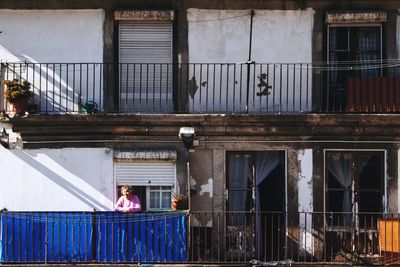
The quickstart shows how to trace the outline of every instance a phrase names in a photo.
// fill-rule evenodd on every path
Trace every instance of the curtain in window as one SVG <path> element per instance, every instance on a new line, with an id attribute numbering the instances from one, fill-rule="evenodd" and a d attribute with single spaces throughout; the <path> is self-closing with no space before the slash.
<path id="1" fill-rule="evenodd" d="M 255 165 L 256 187 L 256 233 L 257 239 L 260 244 L 258 244 L 259 249 L 256 251 L 263 251 L 263 244 L 265 243 L 261 234 L 260 228 L 261 222 L 261 218 L 260 209 L 261 205 L 260 200 L 260 192 L 259 187 L 261 183 L 265 181 L 274 169 L 279 165 L 280 161 L 279 154 L 281 152 L 273 151 L 269 151 L 265 152 L 255 152 Z"/>
<path id="2" fill-rule="evenodd" d="M 251 177 L 249 177 L 250 171 L 250 164 L 251 156 L 248 154 L 230 154 L 229 157 L 229 211 L 248 211 L 248 203 L 249 193 L 248 189 L 251 182 Z"/>
<path id="3" fill-rule="evenodd" d="M 368 164 L 368 163 L 372 156 L 368 155 L 362 155 L 362 156 L 358 158 L 357 172 L 358 176 L 359 176 L 364 169 Z"/>
<path id="4" fill-rule="evenodd" d="M 356 54 L 356 57 L 360 64 L 360 77 L 379 77 L 379 68 L 376 67 L 377 61 L 381 58 L 379 53 L 380 49 L 380 33 L 379 28 L 375 27 L 360 27 L 356 33 L 356 37 L 358 41 L 358 50 Z"/>
<path id="5" fill-rule="evenodd" d="M 352 172 L 352 163 L 350 154 L 328 154 L 328 161 L 327 163 L 329 171 L 333 176 L 345 190 L 344 192 L 342 206 L 342 212 L 344 212 L 343 217 L 343 226 L 351 226 L 351 214 L 352 210 L 351 199 Z"/>
<path id="6" fill-rule="evenodd" d="M 337 40 L 338 36 L 337 32 L 337 28 L 329 28 L 329 51 L 338 49 L 337 48 Z M 338 71 L 331 66 L 330 67 L 332 68 L 329 72 L 328 71 L 330 84 L 336 84 L 338 80 Z M 330 51 L 329 56 L 329 62 L 331 65 L 335 65 L 339 59 L 336 53 L 331 53 Z"/>

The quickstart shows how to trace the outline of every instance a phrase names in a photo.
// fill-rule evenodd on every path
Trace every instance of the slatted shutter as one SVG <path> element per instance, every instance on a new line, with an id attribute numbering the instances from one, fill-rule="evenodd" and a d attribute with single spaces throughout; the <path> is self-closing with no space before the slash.
<path id="1" fill-rule="evenodd" d="M 167 113 L 172 112 L 173 108 L 172 101 L 172 23 L 169 21 L 120 21 L 119 26 L 119 73 L 120 111 L 127 113 L 131 112 L 152 113 Z"/>
<path id="2" fill-rule="evenodd" d="M 169 162 L 154 162 L 150 163 L 140 162 L 116 162 L 115 165 L 115 174 L 117 186 L 123 185 L 125 184 L 137 186 L 170 186 L 174 187 L 176 178 L 176 168 L 175 163 Z"/>

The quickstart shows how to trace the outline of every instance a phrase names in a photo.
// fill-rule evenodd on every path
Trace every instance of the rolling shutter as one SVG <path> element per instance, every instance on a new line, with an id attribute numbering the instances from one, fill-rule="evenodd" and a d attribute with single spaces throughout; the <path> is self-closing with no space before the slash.
<path id="1" fill-rule="evenodd" d="M 119 58 L 120 110 L 121 112 L 162 113 L 167 113 L 172 112 L 172 25 L 171 21 L 120 21 L 119 28 Z"/>
<path id="2" fill-rule="evenodd" d="M 176 178 L 176 168 L 175 163 L 167 162 L 153 162 L 155 163 L 133 162 L 128 163 L 116 162 L 115 165 L 115 174 L 117 186 L 126 184 L 130 185 L 139 186 L 174 186 Z"/>

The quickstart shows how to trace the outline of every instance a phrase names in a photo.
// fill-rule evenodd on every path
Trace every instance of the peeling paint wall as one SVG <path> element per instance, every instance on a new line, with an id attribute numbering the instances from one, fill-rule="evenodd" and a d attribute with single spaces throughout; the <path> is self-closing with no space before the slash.
<path id="1" fill-rule="evenodd" d="M 300 166 L 298 180 L 299 203 L 300 221 L 299 225 L 300 229 L 300 248 L 308 252 L 312 252 L 313 245 L 312 230 L 312 216 L 309 212 L 313 212 L 313 183 L 312 179 L 313 163 L 313 153 L 312 149 L 298 150 L 298 163 Z"/>
<path id="2" fill-rule="evenodd" d="M 196 150 L 190 153 L 190 168 L 191 178 L 192 200 L 192 211 L 212 211 L 213 184 L 213 178 L 212 174 L 213 164 L 212 150 Z"/>

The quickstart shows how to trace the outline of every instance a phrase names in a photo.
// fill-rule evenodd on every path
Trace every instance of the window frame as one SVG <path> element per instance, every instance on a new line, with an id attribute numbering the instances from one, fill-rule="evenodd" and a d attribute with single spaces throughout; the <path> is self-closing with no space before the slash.
<path id="1" fill-rule="evenodd" d="M 148 160 L 126 159 L 122 159 L 114 158 L 113 162 L 114 180 L 114 194 L 113 194 L 116 199 L 114 199 L 114 209 L 120 193 L 118 189 L 122 185 L 118 183 L 117 178 L 116 169 L 117 163 L 139 163 L 143 164 L 149 163 L 149 164 L 170 162 L 174 167 L 174 181 L 172 185 L 171 184 L 159 185 L 154 185 L 161 187 L 166 186 L 170 187 L 171 197 L 172 202 L 172 192 L 176 192 L 177 184 L 177 170 L 176 161 L 156 160 Z M 130 182 L 132 183 L 127 183 L 128 185 L 134 187 L 132 188 L 139 187 L 145 187 L 145 203 L 147 205 L 142 205 L 142 211 L 161 211 L 165 210 L 166 211 L 171 210 L 171 206 L 167 208 L 156 209 L 150 208 L 150 186 L 148 185 L 144 186 L 143 184 L 137 184 Z M 142 204 L 144 201 L 141 200 Z"/>
<path id="2" fill-rule="evenodd" d="M 379 44 L 380 48 L 378 61 L 382 64 L 383 62 L 384 41 L 383 30 L 383 23 L 339 23 L 341 24 L 333 23 L 328 23 L 326 27 L 325 52 L 326 61 L 329 67 L 333 63 L 332 67 L 337 67 L 336 63 L 331 61 L 331 53 L 335 53 L 338 55 L 344 53 L 346 54 L 346 57 L 354 57 L 357 53 L 357 51 L 353 49 L 355 43 L 355 39 L 351 40 L 352 28 L 364 28 L 375 27 L 379 28 L 379 33 L 380 37 Z M 347 70 L 337 70 L 336 74 L 338 77 L 336 80 L 331 78 L 331 74 L 329 71 L 326 75 L 326 80 L 325 82 L 327 90 L 326 94 L 324 97 L 327 105 L 330 109 L 339 110 L 343 109 L 346 104 L 346 96 L 348 89 L 346 83 L 342 84 L 339 77 L 344 72 L 347 77 L 351 77 L 351 73 Z M 330 50 L 331 44 L 331 36 L 330 36 L 332 28 L 347 28 L 347 50 Z M 380 68 L 378 76 L 383 76 L 383 68 Z M 355 62 L 355 58 L 351 58 L 347 60 Z"/>
<path id="3" fill-rule="evenodd" d="M 327 200 L 328 184 L 328 172 L 327 162 L 329 153 L 348 153 L 366 155 L 382 154 L 382 174 L 383 176 L 381 182 L 381 190 L 383 198 L 382 209 L 382 213 L 387 213 L 388 206 L 387 183 L 387 150 L 383 149 L 361 149 L 357 150 L 349 149 L 324 149 L 324 181 L 323 186 L 324 186 L 323 190 L 324 194 L 323 193 L 324 211 L 325 213 L 329 213 L 328 208 Z M 343 190 L 339 190 L 335 189 L 331 191 L 345 191 Z M 358 193 L 359 185 L 358 184 L 356 189 Z M 352 183 L 354 183 L 354 176 L 353 179 Z M 358 181 L 355 182 L 359 183 Z"/>
<path id="4" fill-rule="evenodd" d="M 145 210 L 150 211 L 171 210 L 171 204 L 170 202 L 169 208 L 163 208 L 162 205 L 163 198 L 162 197 L 162 193 L 170 193 L 170 197 L 172 200 L 172 192 L 174 192 L 174 188 L 171 186 L 147 186 L 146 189 L 146 202 L 147 206 Z M 151 205 L 150 196 L 152 192 L 156 192 L 158 193 L 160 198 L 159 201 L 159 205 L 161 205 L 157 208 L 152 208 Z M 168 189 L 163 189 L 163 187 L 171 187 Z M 151 189 L 155 187 L 160 187 L 157 189 Z"/>

